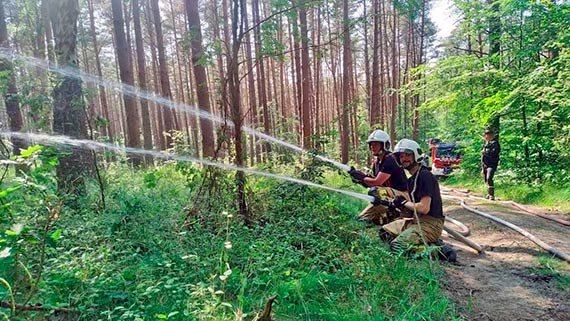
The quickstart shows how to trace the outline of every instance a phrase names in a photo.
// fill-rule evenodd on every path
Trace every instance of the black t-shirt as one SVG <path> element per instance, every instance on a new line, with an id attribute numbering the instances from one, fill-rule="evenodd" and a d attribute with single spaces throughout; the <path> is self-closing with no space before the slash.
<path id="1" fill-rule="evenodd" d="M 428 168 L 422 166 L 415 174 L 408 179 L 408 190 L 411 196 L 413 194 L 413 201 L 416 203 L 420 202 L 421 198 L 427 196 L 431 197 L 430 209 L 427 215 L 437 218 L 442 218 L 444 217 L 442 205 L 442 201 L 438 181 Z M 414 192 L 414 182 L 417 182 L 417 186 Z"/>
<path id="2" fill-rule="evenodd" d="M 405 173 L 403 169 L 398 163 L 395 158 L 394 154 L 387 154 L 384 158 L 379 164 L 375 161 L 374 168 L 374 175 L 375 177 L 381 172 L 385 173 L 390 175 L 389 179 L 382 186 L 393 188 L 400 191 L 406 191 L 408 188 L 407 179 Z"/>

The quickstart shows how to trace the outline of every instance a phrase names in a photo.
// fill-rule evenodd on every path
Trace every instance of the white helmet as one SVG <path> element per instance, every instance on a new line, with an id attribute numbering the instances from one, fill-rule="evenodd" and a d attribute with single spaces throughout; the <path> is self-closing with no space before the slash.
<path id="1" fill-rule="evenodd" d="M 413 153 L 415 161 L 419 163 L 423 160 L 424 156 L 419 144 L 416 142 L 412 140 L 404 138 L 399 141 L 396 145 L 394 151 L 394 153 Z"/>
<path id="2" fill-rule="evenodd" d="M 369 136 L 367 140 L 367 142 L 370 146 L 370 143 L 375 142 L 379 142 L 383 143 L 384 149 L 386 151 L 390 151 L 390 137 L 385 131 L 378 129 L 372 132 Z"/>

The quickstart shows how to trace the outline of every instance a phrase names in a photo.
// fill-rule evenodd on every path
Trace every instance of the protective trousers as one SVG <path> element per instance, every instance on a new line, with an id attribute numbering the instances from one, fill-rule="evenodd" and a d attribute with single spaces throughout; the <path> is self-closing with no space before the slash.
<path id="1" fill-rule="evenodd" d="M 372 222 L 378 225 L 382 225 L 387 224 L 393 221 L 399 217 L 399 213 L 393 211 L 389 211 L 387 207 L 381 205 L 375 206 L 370 203 L 359 215 L 359 220 L 364 221 Z M 396 190 L 392 188 L 386 187 L 378 187 L 379 194 L 388 199 L 391 199 L 398 195 L 404 196 L 408 200 L 410 200 L 408 193 Z"/>
<path id="2" fill-rule="evenodd" d="M 445 218 L 435 218 L 428 215 L 419 214 L 419 225 L 415 218 L 412 220 L 407 220 L 402 224 L 402 219 L 383 226 L 383 229 L 397 237 L 390 243 L 391 250 L 396 253 L 400 253 L 406 251 L 414 246 L 423 244 L 424 240 L 428 244 L 435 244 L 441 236 L 443 229 Z"/>

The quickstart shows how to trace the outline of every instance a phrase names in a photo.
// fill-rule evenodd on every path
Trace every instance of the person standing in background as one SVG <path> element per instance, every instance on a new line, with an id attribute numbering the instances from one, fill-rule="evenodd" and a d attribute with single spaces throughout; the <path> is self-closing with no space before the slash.
<path id="1" fill-rule="evenodd" d="M 492 200 L 496 199 L 495 198 L 494 193 L 494 176 L 498 166 L 500 158 L 500 152 L 501 150 L 500 145 L 494 134 L 490 129 L 486 129 L 484 133 L 484 137 L 485 141 L 484 145 L 482 149 L 481 161 L 482 165 L 482 174 L 488 187 L 488 191 L 485 198 Z"/>

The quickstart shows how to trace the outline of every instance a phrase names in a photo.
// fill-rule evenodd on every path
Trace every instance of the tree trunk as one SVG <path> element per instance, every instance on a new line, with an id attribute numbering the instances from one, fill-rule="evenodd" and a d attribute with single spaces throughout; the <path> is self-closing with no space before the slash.
<path id="1" fill-rule="evenodd" d="M 158 55 L 158 63 L 160 80 L 161 92 L 162 96 L 170 100 L 172 99 L 171 89 L 166 60 L 162 27 L 162 23 L 158 4 L 158 0 L 150 0 L 153 17 Z M 162 106 L 162 113 L 164 125 L 164 130 L 167 134 L 165 138 L 166 149 L 172 147 L 172 136 L 174 128 L 173 112 L 166 106 Z"/>
<path id="2" fill-rule="evenodd" d="M 138 86 L 143 91 L 147 91 L 146 66 L 144 49 L 140 16 L 140 5 L 139 0 L 132 0 L 133 10 L 133 17 L 135 37 L 135 41 L 138 71 Z M 150 151 L 153 147 L 152 134 L 148 101 L 145 99 L 141 99 L 140 103 L 141 107 L 142 122 L 144 143 L 144 148 Z M 152 162 L 152 157 L 145 157 L 145 161 L 148 165 Z"/>
<path id="3" fill-rule="evenodd" d="M 81 139 L 87 138 L 87 131 L 84 105 L 80 80 L 72 77 L 64 77 L 59 79 L 53 90 L 54 107 L 53 122 L 53 129 L 55 133 Z M 55 52 L 59 68 L 77 68 L 76 44 L 77 30 L 77 20 L 79 13 L 78 0 L 57 0 L 54 4 L 52 22 L 55 44 Z M 85 193 L 85 174 L 90 173 L 92 161 L 91 155 L 88 151 L 72 148 L 71 155 L 61 157 L 57 168 L 57 174 L 60 191 L 64 194 L 80 195 Z"/>
<path id="4" fill-rule="evenodd" d="M 305 5 L 302 1 L 299 6 L 299 18 L 301 35 L 301 42 L 302 46 L 301 51 L 301 63 L 302 85 L 302 122 L 303 144 L 303 148 L 308 149 L 312 148 L 311 135 L 312 137 L 312 121 L 311 116 L 313 99 L 312 98 L 312 80 L 310 67 L 309 48 L 309 43 L 307 25 L 307 14 Z"/>
<path id="5" fill-rule="evenodd" d="M 265 63 L 262 56 L 261 47 L 260 22 L 260 17 L 259 0 L 253 0 L 253 16 L 254 34 L 256 53 L 257 58 L 256 61 L 256 68 L 258 91 L 258 100 L 259 104 L 262 109 L 264 132 L 269 135 L 270 133 L 270 121 L 267 100 L 267 96 L 265 72 Z M 263 144 L 263 149 L 266 154 L 269 154 L 271 150 L 271 146 L 267 143 Z"/>
<path id="6" fill-rule="evenodd" d="M 205 54 L 202 47 L 202 36 L 200 19 L 198 9 L 198 0 L 185 0 L 189 26 L 190 36 L 191 34 L 190 44 L 192 52 L 192 61 L 196 84 L 196 91 L 199 108 L 207 113 L 211 113 L 210 101 L 207 80 L 206 71 L 204 66 L 205 60 Z M 202 156 L 210 158 L 214 156 L 214 146 L 213 126 L 211 121 L 206 119 L 200 118 L 200 124 L 202 135 Z"/>
<path id="7" fill-rule="evenodd" d="M 255 85 L 255 80 L 253 66 L 253 61 L 250 32 L 243 36 L 245 37 L 245 55 L 247 75 L 248 87 L 249 107 L 249 111 L 252 127 L 252 128 L 256 129 L 257 123 L 257 103 Z M 250 162 L 253 167 L 254 161 L 258 163 L 262 162 L 261 158 L 261 154 L 256 144 L 257 140 L 255 135 L 252 134 L 249 136 L 250 140 Z M 247 31 L 249 29 L 249 25 L 247 17 L 247 13 L 244 17 L 244 27 Z"/>
<path id="8" fill-rule="evenodd" d="M 6 59 L 0 59 L 0 73 L 8 73 L 7 82 L 5 85 L 4 99 L 8 118 L 10 131 L 17 132 L 21 131 L 23 124 L 22 114 L 20 108 L 16 83 L 16 78 L 11 63 Z M 4 1 L 0 0 L 0 47 L 6 50 L 9 50 L 8 34 L 7 29 L 4 7 Z M 12 138 L 13 152 L 14 155 L 20 155 L 20 150 L 26 148 L 26 145 L 24 141 L 18 138 Z"/>
<path id="9" fill-rule="evenodd" d="M 351 48 L 349 27 L 349 23 L 348 0 L 343 0 L 343 75 L 343 87 L 342 91 L 341 132 L 341 162 L 345 164 L 348 163 L 349 157 L 348 153 L 349 149 L 349 112 L 352 96 L 351 98 L 350 86 L 349 69 L 351 68 L 350 53 Z"/>
<path id="10" fill-rule="evenodd" d="M 160 92 L 160 86 L 158 74 L 158 60 L 156 50 L 156 38 L 154 32 L 154 25 L 151 7 L 150 4 L 150 0 L 147 0 L 145 7 L 145 16 L 146 28 L 149 34 L 151 62 L 153 91 L 156 92 Z M 164 124 L 162 116 L 162 107 L 156 103 L 154 103 L 152 109 L 155 115 L 153 119 L 155 134 L 154 139 L 160 150 L 166 150 L 166 138 L 164 134 L 165 133 Z"/>
<path id="11" fill-rule="evenodd" d="M 232 117 L 234 124 L 235 156 L 235 166 L 242 167 L 244 163 L 243 154 L 242 133 L 241 95 L 240 92 L 239 64 L 238 56 L 243 35 L 243 17 L 245 4 L 245 0 L 233 0 L 232 17 L 232 47 L 227 63 L 228 79 L 230 99 L 230 105 Z M 245 190 L 246 179 L 244 171 L 237 171 L 236 176 L 237 193 L 236 197 L 238 205 L 239 214 L 244 218 L 245 225 L 249 226 L 253 223 L 251 215 L 246 203 Z M 242 14 L 240 18 L 240 10 Z"/>
<path id="12" fill-rule="evenodd" d="M 134 82 L 133 68 L 131 61 L 131 57 L 128 44 L 126 40 L 122 7 L 121 0 L 112 0 L 111 5 L 112 5 L 113 21 L 116 43 L 117 58 L 120 71 L 120 78 L 122 83 L 133 86 Z M 136 101 L 131 95 L 123 94 L 123 99 L 125 110 L 127 133 L 126 146 L 136 148 L 141 148 L 140 135 L 140 121 L 137 108 Z M 133 165 L 138 166 L 140 163 L 140 158 L 134 155 L 132 158 Z"/>
<path id="13" fill-rule="evenodd" d="M 381 121 L 381 114 L 380 110 L 381 98 L 381 92 L 380 94 L 381 87 L 380 83 L 382 80 L 383 75 L 379 74 L 381 49 L 380 45 L 381 41 L 380 23 L 381 15 L 380 17 L 379 2 L 383 0 L 373 0 L 373 18 L 374 16 L 373 32 L 372 67 L 371 96 L 371 100 L 369 114 L 371 127 L 376 127 Z"/>
<path id="14" fill-rule="evenodd" d="M 96 68 L 98 77 L 103 78 L 100 58 L 99 56 L 100 50 L 96 34 L 94 11 L 93 0 L 88 0 L 88 10 L 89 14 L 90 30 L 89 32 L 92 40 L 95 59 Z M 114 138 L 114 134 L 112 130 L 111 131 L 112 126 L 110 126 L 110 118 L 107 97 L 106 89 L 103 85 L 98 86 L 100 104 L 103 117 L 107 120 L 108 123 L 101 126 L 100 130 L 101 130 L 102 135 L 107 136 L 112 142 Z"/>

